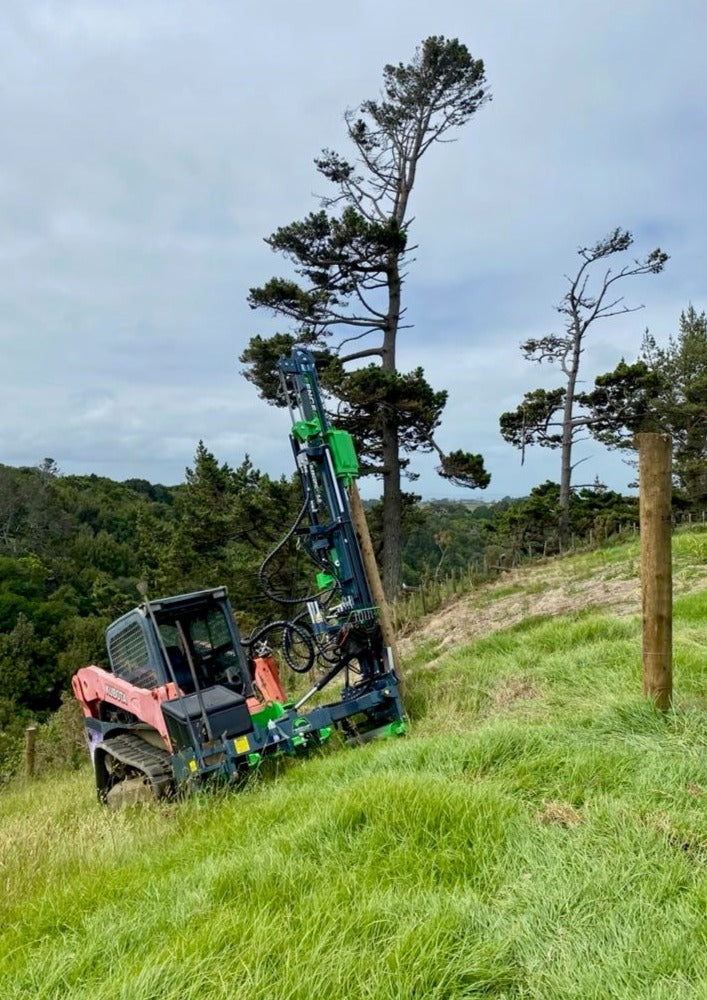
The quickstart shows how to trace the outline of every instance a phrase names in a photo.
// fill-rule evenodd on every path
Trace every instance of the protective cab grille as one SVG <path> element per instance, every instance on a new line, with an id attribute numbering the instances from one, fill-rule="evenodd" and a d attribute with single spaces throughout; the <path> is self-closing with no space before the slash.
<path id="1" fill-rule="evenodd" d="M 141 688 L 154 688 L 159 686 L 160 682 L 154 669 L 150 664 L 149 648 L 139 622 L 135 621 L 128 624 L 123 631 L 111 637 L 108 650 L 113 671 L 116 675 Z"/>

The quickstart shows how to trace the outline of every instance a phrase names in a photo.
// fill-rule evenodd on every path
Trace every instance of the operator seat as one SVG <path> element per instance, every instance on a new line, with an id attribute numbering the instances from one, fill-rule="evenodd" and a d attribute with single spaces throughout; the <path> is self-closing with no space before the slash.
<path id="1" fill-rule="evenodd" d="M 193 680 L 187 660 L 179 646 L 175 645 L 166 646 L 166 651 L 171 663 L 175 678 L 179 687 L 185 694 L 193 692 L 194 688 Z"/>

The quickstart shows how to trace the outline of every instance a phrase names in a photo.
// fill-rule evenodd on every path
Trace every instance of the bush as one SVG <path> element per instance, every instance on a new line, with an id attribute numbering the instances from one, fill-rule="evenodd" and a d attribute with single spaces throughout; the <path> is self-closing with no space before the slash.
<path id="1" fill-rule="evenodd" d="M 63 695 L 59 709 L 40 727 L 37 735 L 36 766 L 38 774 L 49 774 L 56 770 L 76 770 L 88 760 L 83 712 L 71 693 Z"/>
<path id="2" fill-rule="evenodd" d="M 19 769 L 22 759 L 24 732 L 27 725 L 31 720 L 29 713 L 22 711 L 10 699 L 0 698 L 0 786 L 9 780 Z"/>

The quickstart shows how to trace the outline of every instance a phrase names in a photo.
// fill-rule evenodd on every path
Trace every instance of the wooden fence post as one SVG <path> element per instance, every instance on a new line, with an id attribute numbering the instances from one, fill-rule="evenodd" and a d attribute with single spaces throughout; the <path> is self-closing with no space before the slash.
<path id="1" fill-rule="evenodd" d="M 635 436 L 639 452 L 639 491 L 643 633 L 643 690 L 661 710 L 668 710 L 672 700 L 672 573 L 671 550 L 671 497 L 672 443 L 669 434 L 642 433 Z"/>
<path id="2" fill-rule="evenodd" d="M 26 739 L 25 744 L 25 769 L 26 777 L 32 779 L 35 775 L 36 749 L 36 739 L 37 727 L 34 725 L 30 725 L 25 732 Z"/>
<path id="3" fill-rule="evenodd" d="M 403 690 L 402 666 L 398 652 L 396 638 L 389 607 L 383 588 L 363 507 L 356 482 L 352 481 L 347 490 L 351 512 L 352 522 L 357 533 L 361 549 L 364 564 L 373 599 L 379 610 L 380 624 L 384 644 L 391 649 L 401 694 Z"/>

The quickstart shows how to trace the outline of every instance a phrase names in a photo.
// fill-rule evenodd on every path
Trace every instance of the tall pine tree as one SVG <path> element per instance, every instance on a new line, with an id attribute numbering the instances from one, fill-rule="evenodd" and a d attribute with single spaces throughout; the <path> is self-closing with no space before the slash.
<path id="1" fill-rule="evenodd" d="M 367 100 L 344 116 L 354 156 L 353 160 L 327 149 L 315 162 L 319 174 L 334 186 L 335 194 L 322 200 L 322 209 L 277 230 L 265 242 L 292 265 L 298 280 L 277 277 L 250 291 L 251 308 L 263 308 L 288 321 L 291 331 L 268 338 L 254 337 L 242 356 L 247 376 L 270 402 L 279 403 L 276 361 L 297 342 L 309 345 L 321 359 L 322 382 L 336 410 L 336 422 L 356 436 L 364 473 L 380 475 L 383 483 L 383 579 L 389 597 L 397 591 L 401 575 L 403 495 L 400 478 L 408 472 L 409 453 L 435 450 L 440 457 L 439 473 L 457 483 L 484 488 L 489 481 L 481 456 L 459 451 L 445 455 L 434 438 L 448 394 L 431 388 L 421 367 L 405 374 L 397 369 L 398 333 L 405 328 L 402 290 L 410 257 L 410 200 L 421 159 L 436 141 L 466 124 L 488 97 L 483 66 L 459 40 L 435 36 L 425 39 L 409 63 L 385 66 L 381 99 Z"/>

